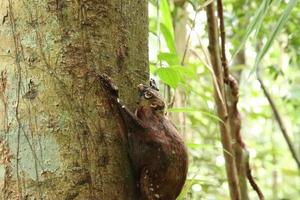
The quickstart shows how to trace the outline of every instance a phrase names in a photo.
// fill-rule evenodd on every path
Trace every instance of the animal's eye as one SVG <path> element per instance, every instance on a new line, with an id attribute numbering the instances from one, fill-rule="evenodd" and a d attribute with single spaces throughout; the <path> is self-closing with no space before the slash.
<path id="1" fill-rule="evenodd" d="M 144 97 L 147 99 L 149 99 L 153 97 L 153 94 L 151 92 L 147 91 L 144 93 Z"/>

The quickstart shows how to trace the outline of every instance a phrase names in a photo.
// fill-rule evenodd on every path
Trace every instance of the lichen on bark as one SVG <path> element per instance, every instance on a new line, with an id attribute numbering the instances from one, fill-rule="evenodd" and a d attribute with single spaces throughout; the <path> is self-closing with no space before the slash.
<path id="1" fill-rule="evenodd" d="M 136 86 L 148 79 L 147 25 L 147 1 L 89 0 L 70 1 L 60 0 L 27 1 L 15 0 L 9 0 L 0 7 L 1 13 L 8 9 L 9 19 L 2 27 L 0 44 L 3 48 L 1 53 L 7 54 L 7 59 L 0 60 L 0 71 L 7 69 L 8 79 L 8 104 L 10 129 L 4 139 L 12 150 L 12 186 L 6 190 L 15 191 L 5 199 L 22 199 L 31 197 L 47 199 L 135 199 L 135 189 L 127 153 L 126 141 L 123 136 L 124 132 L 120 117 L 109 105 L 106 95 L 97 79 L 99 75 L 104 73 L 109 74 L 120 90 L 120 96 L 129 108 L 134 109 L 137 97 Z M 18 102 L 17 107 L 12 102 Z"/>

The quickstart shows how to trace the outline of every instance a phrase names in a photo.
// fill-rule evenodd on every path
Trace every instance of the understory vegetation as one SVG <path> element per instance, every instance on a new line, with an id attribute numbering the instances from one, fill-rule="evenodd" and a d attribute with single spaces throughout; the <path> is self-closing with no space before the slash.
<path id="1" fill-rule="evenodd" d="M 294 1 L 267 0 L 259 1 L 245 1 L 231 0 L 223 2 L 223 15 L 226 38 L 226 43 L 225 47 L 229 71 L 237 81 L 239 85 L 239 99 L 238 108 L 241 119 L 241 134 L 250 157 L 249 161 L 253 176 L 263 193 L 266 199 L 287 199 L 294 200 L 300 198 L 300 120 L 299 116 L 300 108 L 300 31 L 298 27 L 300 18 L 300 6 Z M 190 166 L 188 179 L 180 199 L 229 199 L 229 194 L 223 152 L 224 148 L 221 143 L 219 124 L 221 119 L 216 112 L 216 105 L 214 99 L 214 89 L 216 76 L 210 61 L 208 23 L 206 12 L 207 5 L 213 1 L 151 0 L 149 4 L 149 51 L 151 76 L 160 81 L 160 87 L 169 105 L 168 114 L 178 126 L 186 141 L 189 151 Z M 249 199 L 258 199 L 256 193 L 248 183 Z"/>

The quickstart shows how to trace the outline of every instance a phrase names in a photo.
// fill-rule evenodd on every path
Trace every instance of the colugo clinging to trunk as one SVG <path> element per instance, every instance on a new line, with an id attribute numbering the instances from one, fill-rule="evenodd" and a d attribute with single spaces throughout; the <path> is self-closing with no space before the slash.
<path id="1" fill-rule="evenodd" d="M 114 103 L 116 104 L 124 122 L 129 146 L 129 155 L 134 168 L 137 183 L 139 191 L 139 200 L 175 200 L 181 192 L 187 176 L 188 162 L 187 150 L 185 145 L 176 128 L 170 120 L 165 117 L 165 103 L 154 83 L 150 81 L 150 85 L 139 84 L 137 88 L 140 98 L 136 111 L 133 113 L 125 107 L 121 105 L 118 96 L 117 88 L 113 86 L 110 79 L 106 76 L 101 76 L 102 85 L 109 89 L 111 95 Z"/>

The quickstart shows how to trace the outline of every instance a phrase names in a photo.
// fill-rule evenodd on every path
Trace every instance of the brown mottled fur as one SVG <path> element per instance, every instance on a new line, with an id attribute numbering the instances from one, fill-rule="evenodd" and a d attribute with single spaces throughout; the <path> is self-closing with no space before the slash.
<path id="1" fill-rule="evenodd" d="M 186 179 L 188 163 L 187 156 L 187 151 L 183 141 L 174 125 L 164 116 L 164 108 L 165 104 L 158 92 L 150 87 L 139 85 L 139 91 L 141 95 L 141 99 L 135 115 L 140 128 L 129 131 L 128 139 L 130 144 L 131 158 L 136 171 L 139 182 L 140 195 L 142 200 L 153 200 L 157 199 L 164 200 L 175 200 L 180 193 Z M 152 97 L 150 98 L 145 98 L 146 93 Z"/>
<path id="2" fill-rule="evenodd" d="M 129 148 L 129 153 L 134 169 L 139 190 L 139 196 L 138 200 L 175 200 L 180 193 L 185 182 L 188 168 L 188 160 L 187 151 L 183 141 L 174 125 L 166 118 L 164 112 L 165 104 L 153 82 L 150 82 L 150 86 L 140 84 L 138 87 L 140 95 L 140 102 L 135 114 L 122 105 L 117 101 L 118 93 L 117 88 L 113 85 L 111 80 L 106 74 L 99 77 L 103 87 L 110 93 L 111 99 L 111 103 L 117 105 L 119 111 L 122 116 L 127 133 Z"/>

